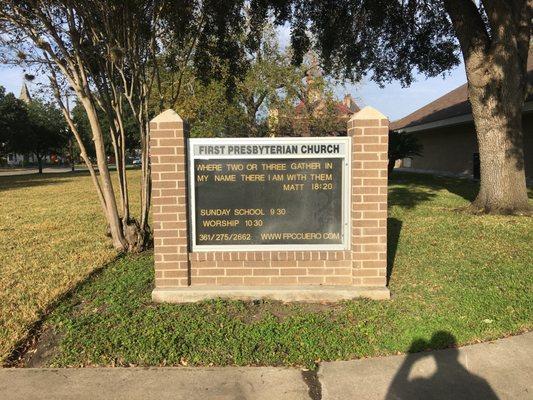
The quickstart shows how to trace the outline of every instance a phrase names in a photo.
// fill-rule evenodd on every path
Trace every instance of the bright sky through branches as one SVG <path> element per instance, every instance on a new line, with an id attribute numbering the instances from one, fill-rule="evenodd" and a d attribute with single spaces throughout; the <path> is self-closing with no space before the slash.
<path id="1" fill-rule="evenodd" d="M 341 86 L 337 87 L 335 93 L 340 100 L 346 92 L 351 93 L 359 107 L 369 105 L 379 110 L 389 117 L 391 121 L 401 118 L 452 90 L 466 82 L 466 77 L 463 64 L 446 74 L 444 80 L 442 76 L 427 79 L 422 75 L 417 75 L 416 80 L 409 88 L 402 88 L 398 81 L 387 85 L 382 89 L 370 80 L 365 80 L 362 84 Z M 23 82 L 23 69 L 0 65 L 0 85 L 5 87 L 7 92 L 12 92 L 18 96 Z M 279 38 L 283 48 L 289 43 L 289 28 L 285 26 L 278 29 Z"/>

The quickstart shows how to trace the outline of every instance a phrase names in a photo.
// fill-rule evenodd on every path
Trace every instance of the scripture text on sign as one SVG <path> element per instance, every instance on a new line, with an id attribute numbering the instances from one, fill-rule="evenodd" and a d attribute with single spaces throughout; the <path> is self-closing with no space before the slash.
<path id="1" fill-rule="evenodd" d="M 301 138 L 295 139 L 189 139 L 189 179 L 191 200 L 192 234 L 193 250 L 299 249 L 345 249 L 349 238 L 347 221 L 349 158 L 350 138 Z"/>

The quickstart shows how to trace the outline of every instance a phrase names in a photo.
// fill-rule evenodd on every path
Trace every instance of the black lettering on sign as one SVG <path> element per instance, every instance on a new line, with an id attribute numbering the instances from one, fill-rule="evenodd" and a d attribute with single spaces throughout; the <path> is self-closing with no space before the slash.
<path id="1" fill-rule="evenodd" d="M 343 171 L 343 158 L 333 158 L 321 159 L 262 158 L 258 159 L 194 159 L 195 206 L 194 213 L 196 232 L 196 245 L 264 245 L 287 244 L 320 244 L 337 245 L 343 243 L 342 193 Z M 316 150 L 310 147 L 309 152 Z"/>

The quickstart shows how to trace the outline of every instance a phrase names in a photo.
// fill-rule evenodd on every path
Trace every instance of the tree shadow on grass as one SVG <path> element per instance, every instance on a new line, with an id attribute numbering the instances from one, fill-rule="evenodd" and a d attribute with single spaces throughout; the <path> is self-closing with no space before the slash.
<path id="1" fill-rule="evenodd" d="M 58 344 L 59 338 L 55 332 L 44 332 L 53 336 L 50 340 L 46 340 L 44 344 L 40 343 L 43 326 L 49 316 L 57 306 L 66 301 L 71 299 L 79 291 L 88 285 L 92 284 L 104 271 L 107 267 L 127 256 L 124 254 L 117 254 L 113 259 L 106 263 L 97 267 L 91 271 L 81 280 L 73 286 L 60 294 L 47 305 L 44 309 L 40 311 L 35 321 L 27 327 L 25 335 L 15 344 L 6 358 L 0 364 L 0 368 L 23 367 L 45 367 L 45 359 L 49 359 L 53 356 L 54 348 Z M 35 353 L 27 354 L 31 349 L 35 349 Z M 38 347 L 44 345 L 44 349 Z M 148 251 L 142 254 L 151 253 Z M 48 354 L 43 355 L 44 351 Z M 32 359 L 35 355 L 36 359 Z"/>
<path id="2" fill-rule="evenodd" d="M 389 187 L 388 194 L 389 201 L 389 206 L 397 206 L 406 209 L 412 209 L 421 203 L 429 201 L 436 196 L 436 194 L 421 189 L 414 185 L 410 185 L 409 187 L 403 186 L 399 186 Z"/>
<path id="3" fill-rule="evenodd" d="M 389 196 L 392 196 L 391 205 L 398 205 L 407 208 L 415 207 L 418 203 L 429 200 L 436 195 L 426 191 L 424 189 L 436 191 L 444 189 L 470 202 L 474 200 L 479 190 L 479 182 L 465 178 L 458 178 L 417 173 L 405 172 L 395 172 L 391 177 L 390 184 L 395 185 L 404 185 L 399 187 L 390 187 Z"/>
<path id="4" fill-rule="evenodd" d="M 444 331 L 439 331 L 434 333 L 430 341 L 419 339 L 413 341 L 410 348 L 409 353 L 396 373 L 387 391 L 386 400 L 408 399 L 425 399 L 429 400 L 452 399 L 464 400 L 469 399 L 497 400 L 498 398 L 494 391 L 486 380 L 468 371 L 462 364 L 459 351 L 456 347 L 456 339 L 451 333 Z M 422 352 L 426 349 L 446 348 L 452 347 L 442 351 Z M 434 357 L 434 363 L 428 363 L 426 359 Z M 436 365 L 436 369 L 432 366 Z"/>
<path id="5" fill-rule="evenodd" d="M 400 236 L 400 234 L 402 227 L 402 221 L 395 218 L 388 218 L 387 221 L 387 278 L 387 285 L 389 285 L 390 279 L 392 273 Z"/>
<path id="6" fill-rule="evenodd" d="M 0 192 L 24 188 L 43 186 L 48 186 L 56 184 L 71 182 L 75 178 L 83 176 L 89 176 L 89 173 L 85 171 L 81 171 L 77 172 L 53 173 L 39 175 L 39 174 L 16 175 L 10 176 L 0 176 Z"/>

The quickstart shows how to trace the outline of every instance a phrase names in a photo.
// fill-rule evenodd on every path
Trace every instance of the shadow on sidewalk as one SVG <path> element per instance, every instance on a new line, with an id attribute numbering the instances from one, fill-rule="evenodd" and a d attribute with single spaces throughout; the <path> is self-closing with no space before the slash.
<path id="1" fill-rule="evenodd" d="M 409 400 L 413 399 L 438 400 L 450 399 L 459 400 L 473 399 L 493 400 L 498 398 L 493 390 L 486 380 L 468 371 L 459 361 L 459 349 L 453 348 L 444 351 L 413 353 L 429 348 L 439 348 L 456 345 L 456 338 L 448 332 L 439 331 L 434 334 L 429 342 L 423 339 L 419 339 L 412 342 L 408 355 L 394 377 L 386 395 L 385 400 Z M 434 365 L 429 359 L 434 357 Z M 433 372 L 430 376 L 427 372 Z"/>

